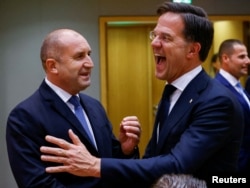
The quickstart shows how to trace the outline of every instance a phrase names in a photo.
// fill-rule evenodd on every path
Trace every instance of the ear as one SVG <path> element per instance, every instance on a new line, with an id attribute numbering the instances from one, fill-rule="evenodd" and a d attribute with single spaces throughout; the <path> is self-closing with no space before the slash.
<path id="1" fill-rule="evenodd" d="M 227 54 L 225 53 L 224 52 L 221 56 L 222 62 L 226 62 L 226 64 L 229 60 L 229 58 Z"/>
<path id="2" fill-rule="evenodd" d="M 46 60 L 46 66 L 47 72 L 54 73 L 54 74 L 58 73 L 57 66 L 57 61 L 54 59 L 50 58 Z"/>
<path id="3" fill-rule="evenodd" d="M 194 43 L 190 43 L 190 49 L 189 47 L 188 57 L 192 58 L 193 57 L 199 55 L 199 50 L 200 52 L 201 47 L 200 43 L 196 42 L 192 42 Z"/>

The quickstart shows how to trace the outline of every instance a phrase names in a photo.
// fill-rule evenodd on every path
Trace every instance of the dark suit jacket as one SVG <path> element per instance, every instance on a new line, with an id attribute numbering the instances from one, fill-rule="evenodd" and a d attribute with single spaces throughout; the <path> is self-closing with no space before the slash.
<path id="1" fill-rule="evenodd" d="M 241 108 L 235 97 L 229 93 L 227 89 L 221 86 L 217 81 L 213 80 L 202 70 L 187 86 L 173 108 L 167 120 L 163 126 L 160 134 L 159 143 L 156 144 L 154 133 L 147 147 L 144 159 L 138 160 L 101 159 L 101 174 L 102 178 L 117 180 L 117 184 L 123 185 L 127 184 L 131 187 L 141 187 L 146 188 L 151 186 L 151 184 L 164 174 L 169 173 L 180 173 L 191 174 L 211 181 L 211 175 L 221 175 L 232 174 L 236 171 L 238 154 L 242 136 L 243 128 L 243 120 Z"/>
<path id="2" fill-rule="evenodd" d="M 26 188 L 30 187 L 35 188 L 59 188 L 63 187 L 74 188 L 81 188 L 106 187 L 105 183 L 96 178 L 86 178 L 74 176 L 67 173 L 49 174 L 45 173 L 45 167 L 50 166 L 55 164 L 49 164 L 40 160 L 40 147 L 48 144 L 45 140 L 45 135 L 51 135 L 71 141 L 68 135 L 68 131 L 70 128 L 76 133 L 87 148 L 94 156 L 101 157 L 115 157 L 119 158 L 128 157 L 122 155 L 120 144 L 116 139 L 112 133 L 112 128 L 104 110 L 100 103 L 96 100 L 84 94 L 80 94 L 80 99 L 91 123 L 98 147 L 98 152 L 88 139 L 86 133 L 77 119 L 70 109 L 48 85 L 44 81 L 38 90 L 30 97 L 16 106 L 10 114 L 7 123 L 6 139 L 9 159 L 12 170 L 17 183 L 20 188 Z"/>
<path id="3" fill-rule="evenodd" d="M 250 111 L 249 106 L 247 106 L 245 102 L 243 97 L 237 91 L 222 75 L 218 73 L 215 78 L 217 80 L 223 85 L 229 89 L 237 98 L 240 103 L 244 113 L 244 132 L 241 149 L 240 148 L 239 161 L 239 172 L 245 174 L 250 174 Z M 248 97 L 248 98 L 250 101 L 250 97 L 248 93 L 246 91 L 245 93 Z"/>
<path id="4" fill-rule="evenodd" d="M 248 76 L 246 81 L 245 88 L 245 89 L 248 93 L 249 95 L 250 93 L 250 76 Z"/>

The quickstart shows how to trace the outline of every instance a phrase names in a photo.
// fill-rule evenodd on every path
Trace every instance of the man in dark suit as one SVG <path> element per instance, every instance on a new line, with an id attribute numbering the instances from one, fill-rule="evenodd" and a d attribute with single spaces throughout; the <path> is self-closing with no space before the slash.
<path id="1" fill-rule="evenodd" d="M 248 93 L 249 95 L 250 93 L 250 76 L 248 76 L 246 80 L 245 89 Z"/>
<path id="2" fill-rule="evenodd" d="M 166 88 L 173 88 L 172 93 L 164 92 L 165 97 L 158 108 L 166 111 L 163 117 L 158 117 L 161 111 L 159 110 L 151 139 L 149 142 L 143 159 L 133 160 L 125 160 L 102 158 L 97 158 L 91 155 L 75 136 L 71 130 L 69 133 L 74 145 L 59 138 L 47 136 L 46 140 L 59 146 L 59 148 L 41 147 L 42 154 L 41 159 L 45 161 L 59 162 L 65 164 L 60 166 L 45 168 L 48 173 L 63 172 L 68 172 L 80 176 L 85 176 L 100 177 L 106 180 L 112 180 L 119 185 L 124 185 L 124 187 L 138 187 L 149 188 L 160 177 L 165 174 L 171 173 L 182 174 L 190 174 L 200 178 L 211 182 L 212 175 L 232 175 L 236 171 L 238 154 L 242 136 L 243 124 L 243 119 L 240 106 L 236 98 L 216 81 L 209 77 L 202 68 L 202 63 L 206 58 L 213 40 L 213 27 L 204 10 L 200 8 L 188 4 L 165 2 L 158 9 L 159 18 L 156 26 L 150 34 L 151 42 L 155 59 L 155 74 L 158 79 L 165 80 L 168 82 Z M 78 150 L 81 151 L 81 155 L 74 155 Z M 161 108 L 165 102 L 167 107 Z M 168 106 L 170 110 L 165 110 Z"/>
<path id="3" fill-rule="evenodd" d="M 240 77 L 248 75 L 248 67 L 250 63 L 246 46 L 238 39 L 227 39 L 220 44 L 219 51 L 219 59 L 221 64 L 221 68 L 219 72 L 215 78 L 217 80 L 231 91 L 237 98 L 240 103 L 244 113 L 244 134 L 240 151 L 239 158 L 239 172 L 246 175 L 250 174 L 250 119 L 250 97 L 248 93 L 244 91 L 244 90 L 240 83 Z"/>
<path id="4" fill-rule="evenodd" d="M 44 139 L 47 134 L 63 138 L 70 141 L 67 131 L 71 128 L 79 137 L 93 156 L 99 157 L 118 158 L 138 158 L 138 149 L 135 149 L 139 141 L 140 133 L 140 125 L 136 117 L 131 116 L 124 118 L 120 128 L 119 142 L 112 133 L 112 127 L 100 102 L 91 97 L 78 92 L 87 88 L 90 84 L 90 77 L 93 64 L 91 57 L 91 49 L 87 41 L 81 34 L 69 29 L 60 29 L 52 32 L 45 38 L 41 48 L 41 58 L 43 67 L 46 73 L 46 77 L 36 92 L 31 96 L 16 106 L 9 115 L 7 123 L 6 139 L 9 159 L 12 170 L 19 188 L 35 187 L 58 188 L 66 187 L 71 188 L 82 188 L 107 187 L 106 183 L 99 178 L 85 177 L 77 177 L 67 173 L 49 174 L 45 172 L 44 168 L 54 164 L 41 161 L 40 156 L 40 146 L 48 144 Z M 72 95 L 80 105 L 76 108 L 71 100 Z M 77 119 L 77 111 L 83 119 L 83 123 Z"/>

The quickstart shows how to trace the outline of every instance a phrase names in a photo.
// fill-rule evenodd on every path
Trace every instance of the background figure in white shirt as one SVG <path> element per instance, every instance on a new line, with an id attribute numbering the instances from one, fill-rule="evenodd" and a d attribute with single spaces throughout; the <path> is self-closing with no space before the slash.
<path id="1" fill-rule="evenodd" d="M 248 93 L 244 90 L 240 84 L 240 77 L 248 75 L 248 67 L 250 63 L 246 46 L 238 39 L 227 39 L 220 44 L 219 51 L 219 59 L 221 64 L 221 68 L 219 72 L 214 79 L 216 79 L 230 90 L 237 98 L 241 105 L 243 109 L 244 115 L 244 134 L 243 138 L 240 152 L 239 157 L 239 173 L 246 175 L 250 172 L 250 126 L 250 103 L 249 101 L 250 97 Z"/>

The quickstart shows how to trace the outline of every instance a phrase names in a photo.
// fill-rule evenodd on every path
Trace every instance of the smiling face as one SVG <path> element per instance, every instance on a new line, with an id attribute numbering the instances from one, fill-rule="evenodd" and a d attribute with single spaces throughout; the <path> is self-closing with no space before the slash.
<path id="1" fill-rule="evenodd" d="M 199 60 L 199 55 L 198 55 L 200 48 L 200 43 L 188 42 L 186 41 L 183 33 L 184 29 L 184 24 L 182 19 L 180 15 L 171 12 L 167 12 L 159 17 L 158 22 L 155 28 L 151 34 L 153 53 L 154 53 L 156 66 L 155 70 L 155 74 L 158 79 L 165 80 L 170 83 L 195 67 L 201 64 Z"/>
<path id="2" fill-rule="evenodd" d="M 233 50 L 231 54 L 225 54 L 227 53 L 222 54 L 222 61 L 223 59 L 222 68 L 225 70 L 235 77 L 237 80 L 241 77 L 248 74 L 248 65 L 250 64 L 250 60 L 248 56 L 247 50 L 245 45 L 239 44 L 234 44 L 233 46 Z"/>
<path id="3" fill-rule="evenodd" d="M 86 89 L 90 85 L 91 81 L 90 82 L 91 69 L 94 67 L 91 57 L 90 58 L 91 49 L 86 39 L 79 34 L 71 31 L 67 31 L 60 36 L 57 50 L 58 58 L 51 58 L 47 59 L 46 63 L 47 71 L 47 76 L 50 81 L 59 87 L 66 91 L 72 95 L 78 93 L 82 90 Z"/>

